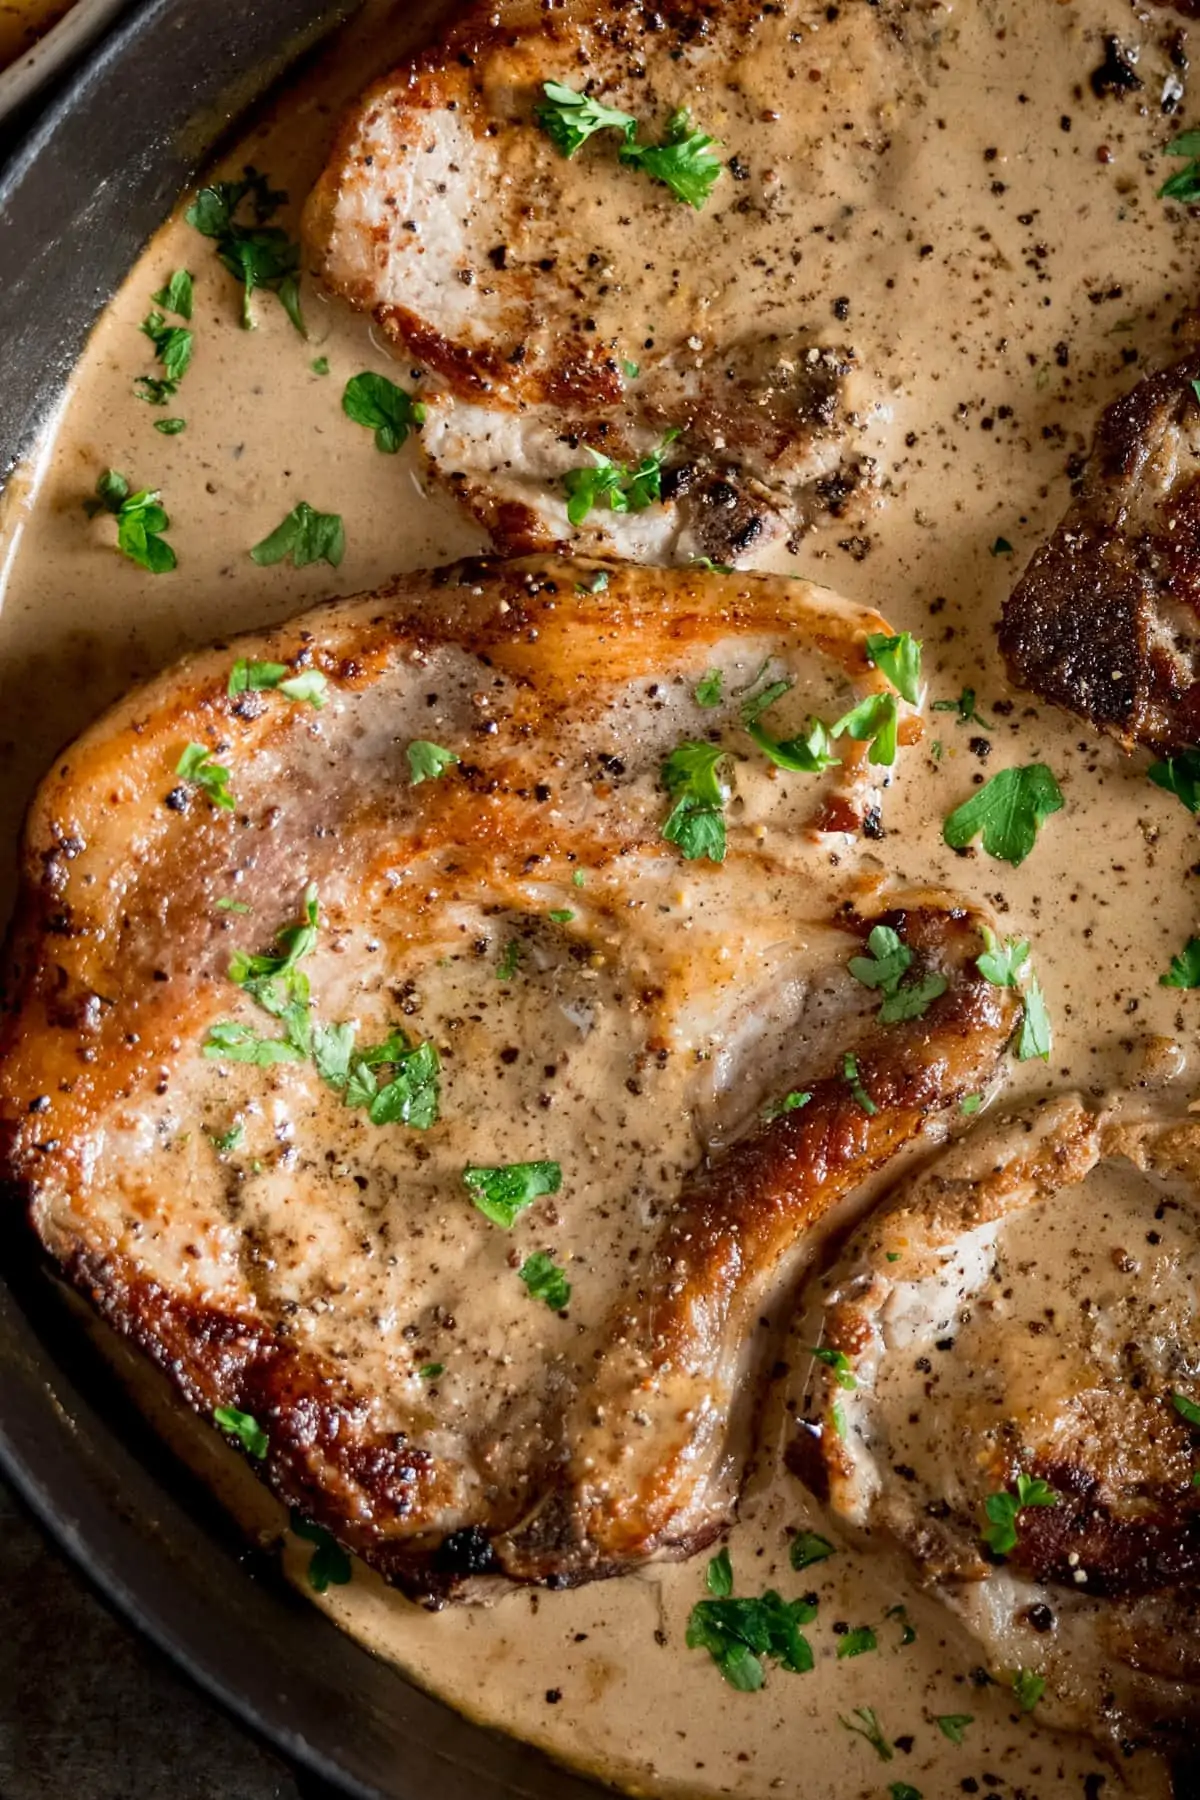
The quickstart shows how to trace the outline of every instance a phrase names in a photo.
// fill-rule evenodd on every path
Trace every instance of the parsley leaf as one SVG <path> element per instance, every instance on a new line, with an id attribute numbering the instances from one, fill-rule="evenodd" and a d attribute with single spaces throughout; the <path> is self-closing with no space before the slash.
<path id="1" fill-rule="evenodd" d="M 1020 1512 L 1027 1507 L 1052 1507 L 1058 1505 L 1060 1497 L 1056 1490 L 1042 1479 L 1019 1472 L 1016 1477 L 1016 1494 L 1005 1490 L 985 1496 L 984 1511 L 989 1522 L 982 1532 L 984 1541 L 996 1557 L 1004 1557 L 1017 1547 Z"/>
<path id="2" fill-rule="evenodd" d="M 909 633 L 904 632 L 898 635 L 870 634 L 866 640 L 866 648 L 869 659 L 886 677 L 905 700 L 916 707 L 921 703 L 921 668 L 922 644 Z"/>
<path id="3" fill-rule="evenodd" d="M 998 536 L 990 548 L 990 553 L 993 557 L 1006 556 L 1011 556 L 1015 554 L 1013 545 L 1003 536 Z"/>
<path id="4" fill-rule="evenodd" d="M 723 697 L 723 673 L 719 670 L 708 670 L 696 686 L 693 694 L 697 704 L 704 709 L 716 708 L 721 704 Z"/>
<path id="5" fill-rule="evenodd" d="M 779 740 L 770 735 L 759 722 L 761 715 L 794 686 L 790 681 L 781 680 L 771 684 L 744 703 L 742 710 L 743 726 L 756 744 L 775 765 L 793 772 L 819 773 L 839 764 L 840 759 L 833 754 L 828 730 L 819 719 L 809 717 L 804 733 L 788 740 Z"/>
<path id="6" fill-rule="evenodd" d="M 539 126 L 546 132 L 563 155 L 570 159 L 594 133 L 604 130 L 618 130 L 631 142 L 637 128 L 637 120 L 632 116 L 604 105 L 593 97 L 578 92 L 558 82 L 546 81 L 543 85 L 544 98 L 535 109 L 534 117 Z"/>
<path id="7" fill-rule="evenodd" d="M 531 1297 L 543 1300 L 548 1307 L 557 1312 L 563 1311 L 568 1305 L 572 1290 L 562 1270 L 557 1267 L 550 1256 L 543 1252 L 536 1252 L 527 1259 L 517 1273 L 524 1283 Z"/>
<path id="8" fill-rule="evenodd" d="M 1172 1392 L 1171 1397 L 1172 1405 L 1177 1413 L 1189 1424 L 1195 1426 L 1200 1426 L 1200 1406 L 1183 1395 L 1177 1392 Z"/>
<path id="9" fill-rule="evenodd" d="M 825 1346 L 810 1347 L 810 1354 L 832 1371 L 839 1386 L 846 1391 L 854 1391 L 857 1387 L 857 1380 L 853 1372 L 850 1358 L 842 1351 Z"/>
<path id="10" fill-rule="evenodd" d="M 827 1559 L 836 1553 L 833 1545 L 820 1534 L 809 1530 L 804 1530 L 797 1533 L 790 1543 L 789 1558 L 793 1570 L 799 1571 L 816 1563 Z"/>
<path id="11" fill-rule="evenodd" d="M 439 779 L 449 767 L 460 762 L 460 757 L 455 753 L 427 740 L 413 740 L 406 748 L 412 786 L 421 785 L 424 781 Z"/>
<path id="12" fill-rule="evenodd" d="M 845 734 L 857 741 L 869 741 L 871 746 L 868 761 L 874 766 L 890 766 L 895 763 L 898 741 L 897 735 L 898 717 L 896 699 L 893 693 L 876 692 L 866 696 L 830 728 L 830 736 L 835 739 Z"/>
<path id="13" fill-rule="evenodd" d="M 477 1209 L 489 1220 L 505 1229 L 511 1229 L 520 1214 L 539 1197 L 559 1192 L 562 1180 L 561 1165 L 552 1161 L 538 1161 L 488 1167 L 468 1167 L 463 1174 L 463 1180 Z"/>
<path id="14" fill-rule="evenodd" d="M 974 1715 L 952 1714 L 935 1716 L 935 1722 L 942 1733 L 949 1741 L 957 1745 L 962 1744 L 966 1727 L 974 1722 Z"/>
<path id="15" fill-rule="evenodd" d="M 981 717 L 976 710 L 976 694 L 974 689 L 964 686 L 957 701 L 935 701 L 931 709 L 936 712 L 953 712 L 957 714 L 957 722 L 961 724 L 975 724 L 985 731 L 991 732 L 995 728 Z"/>
<path id="16" fill-rule="evenodd" d="M 358 1052 L 351 1062 L 345 1090 L 346 1105 L 366 1107 L 372 1125 L 401 1124 L 417 1130 L 427 1130 L 438 1121 L 440 1100 L 440 1059 L 435 1045 L 428 1040 L 410 1048 L 404 1034 L 396 1031 L 384 1044 Z M 381 1084 L 374 1070 L 384 1064 L 392 1069 L 391 1078 Z"/>
<path id="17" fill-rule="evenodd" d="M 308 1565 L 307 1578 L 313 1592 L 322 1593 L 331 1585 L 347 1585 L 352 1579 L 352 1564 L 349 1556 L 328 1531 L 303 1517 L 297 1510 L 292 1509 L 290 1516 L 290 1528 L 295 1535 L 315 1546 Z"/>
<path id="18" fill-rule="evenodd" d="M 550 920 L 557 924 L 563 924 L 570 923 L 575 917 L 574 910 L 566 908 L 550 908 L 547 915 Z"/>
<path id="19" fill-rule="evenodd" d="M 371 372 L 364 372 L 350 379 L 345 388 L 342 400 L 343 411 L 351 420 L 374 431 L 376 448 L 387 455 L 396 453 L 408 437 L 410 430 L 424 423 L 426 408 L 385 376 Z"/>
<path id="20" fill-rule="evenodd" d="M 903 944 L 897 932 L 891 927 L 879 925 L 873 928 L 868 937 L 868 957 L 856 956 L 851 958 L 848 965 L 850 972 L 860 983 L 869 988 L 882 988 L 885 993 L 893 991 L 913 961 L 913 951 Z"/>
<path id="21" fill-rule="evenodd" d="M 1200 986 L 1200 938 L 1192 937 L 1187 942 L 1181 952 L 1172 958 L 1168 973 L 1160 976 L 1160 985 L 1182 989 L 1194 989 Z"/>
<path id="22" fill-rule="evenodd" d="M 916 1641 L 917 1635 L 916 1629 L 908 1618 L 906 1607 L 901 1602 L 887 1608 L 884 1617 L 890 1619 L 895 1619 L 901 1626 L 900 1647 L 907 1647 Z"/>
<path id="23" fill-rule="evenodd" d="M 931 1004 L 948 990 L 948 978 L 939 972 L 930 972 L 912 983 L 900 987 L 893 993 L 886 995 L 881 1005 L 878 1016 L 882 1023 L 895 1023 L 923 1017 Z"/>
<path id="24" fill-rule="evenodd" d="M 193 742 L 187 745 L 176 766 L 175 772 L 182 780 L 202 791 L 214 806 L 224 810 L 234 810 L 235 802 L 229 784 L 230 769 L 213 761 L 210 750 L 201 743 Z"/>
<path id="25" fill-rule="evenodd" d="M 328 356 L 322 355 L 311 361 L 310 366 L 311 372 L 320 377 L 328 376 L 332 370 Z"/>
<path id="26" fill-rule="evenodd" d="M 1152 765 L 1147 772 L 1150 780 L 1166 791 L 1173 794 L 1193 813 L 1200 813 L 1200 748 L 1187 748 L 1177 755 Z"/>
<path id="27" fill-rule="evenodd" d="M 982 1105 L 983 1095 L 978 1092 L 964 1095 L 959 1104 L 960 1114 L 965 1117 L 971 1117 L 978 1113 Z"/>
<path id="28" fill-rule="evenodd" d="M 1016 1672 L 1013 1678 L 1013 1691 L 1022 1712 L 1031 1712 L 1037 1705 L 1045 1690 L 1046 1682 L 1044 1678 L 1022 1668 Z"/>
<path id="29" fill-rule="evenodd" d="M 842 1078 L 850 1088 L 853 1097 L 864 1113 L 871 1117 L 878 1113 L 878 1108 L 867 1092 L 861 1081 L 857 1059 L 853 1053 L 846 1053 L 843 1058 L 842 1071 Z"/>
<path id="30" fill-rule="evenodd" d="M 801 1109 L 811 1101 L 811 1092 L 791 1090 L 782 1099 L 768 1102 L 763 1109 L 762 1116 L 765 1122 L 770 1122 L 793 1111 Z"/>
<path id="31" fill-rule="evenodd" d="M 764 1682 L 763 1657 L 770 1656 L 787 1672 L 804 1673 L 814 1668 L 811 1647 L 799 1628 L 816 1618 L 817 1604 L 807 1600 L 784 1601 L 777 1591 L 769 1590 L 760 1598 L 732 1598 L 733 1573 L 727 1549 L 708 1564 L 707 1585 L 713 1598 L 696 1603 L 689 1617 L 686 1635 L 687 1647 L 707 1650 L 727 1682 L 740 1691 L 758 1691 Z"/>
<path id="32" fill-rule="evenodd" d="M 888 1792 L 891 1800 L 923 1800 L 922 1792 L 904 1781 L 889 1784 Z"/>
<path id="33" fill-rule="evenodd" d="M 164 310 L 191 322 L 193 311 L 194 281 L 190 271 L 181 269 L 174 271 L 165 287 L 151 295 L 153 302 Z"/>
<path id="34" fill-rule="evenodd" d="M 244 1127 L 241 1121 L 237 1121 L 224 1133 L 215 1134 L 209 1133 L 214 1150 L 220 1155 L 225 1155 L 229 1154 L 240 1146 L 244 1137 Z"/>
<path id="35" fill-rule="evenodd" d="M 567 500 L 568 522 L 577 527 L 584 522 L 594 507 L 604 504 L 617 514 L 643 511 L 661 498 L 661 477 L 667 451 L 670 445 L 681 433 L 673 427 L 665 433 L 656 449 L 645 456 L 633 467 L 615 462 L 589 446 L 595 467 L 571 469 L 562 478 Z"/>
<path id="36" fill-rule="evenodd" d="M 837 1659 L 841 1660 L 855 1657 L 878 1648 L 875 1631 L 867 1625 L 844 1633 L 839 1641 L 837 1649 Z"/>
<path id="37" fill-rule="evenodd" d="M 90 517 L 105 509 L 117 518 L 117 549 L 137 565 L 157 574 L 168 572 L 176 568 L 176 557 L 172 548 L 160 534 L 169 527 L 170 520 L 161 505 L 159 491 L 146 489 L 132 493 L 129 480 L 116 470 L 108 469 L 97 479 L 96 498 L 84 503 Z"/>
<path id="38" fill-rule="evenodd" d="M 186 430 L 186 420 L 177 416 L 153 421 L 153 428 L 162 435 L 171 436 L 178 435 Z"/>
<path id="39" fill-rule="evenodd" d="M 985 942 L 985 950 L 976 960 L 976 967 L 990 984 L 1003 988 L 1019 988 L 1022 969 L 1027 961 L 1029 953 L 1029 941 L 1008 938 L 1002 946 L 991 929 L 985 926 L 980 929 Z"/>
<path id="40" fill-rule="evenodd" d="M 315 511 L 307 502 L 301 500 L 270 534 L 251 549 L 250 556 L 260 566 L 276 565 L 290 555 L 294 566 L 298 569 L 320 560 L 335 568 L 341 564 L 345 550 L 344 522 L 339 514 L 326 514 Z"/>
<path id="41" fill-rule="evenodd" d="M 692 126 L 690 114 L 685 108 L 671 115 L 663 141 L 656 145 L 641 145 L 628 140 L 620 149 L 619 159 L 622 164 L 635 166 L 670 189 L 676 198 L 697 210 L 702 209 L 722 171 L 722 164 L 716 152 L 717 140 Z"/>
<path id="42" fill-rule="evenodd" d="M 300 247 L 280 227 L 267 224 L 287 198 L 284 192 L 271 189 L 265 176 L 247 166 L 240 181 L 217 183 L 202 189 L 184 215 L 191 226 L 215 242 L 218 258 L 243 287 L 242 326 L 251 330 L 256 325 L 251 302 L 255 290 L 274 292 L 299 334 L 307 336 L 300 309 L 299 294 Z M 236 217 L 248 203 L 253 215 L 253 224 Z"/>
<path id="43" fill-rule="evenodd" d="M 1164 148 L 1162 155 L 1174 158 L 1188 159 L 1184 167 L 1168 178 L 1159 189 L 1157 197 L 1175 199 L 1186 205 L 1200 201 L 1200 131 L 1190 129 L 1174 139 Z"/>
<path id="44" fill-rule="evenodd" d="M 432 1362 L 424 1365 L 417 1371 L 419 1378 L 423 1380 L 433 1380 L 445 1373 L 445 1364 L 438 1362 Z"/>
<path id="45" fill-rule="evenodd" d="M 500 962 L 497 966 L 496 973 L 497 979 L 503 982 L 510 982 L 515 978 L 523 952 L 523 946 L 519 939 L 511 939 L 506 945 Z"/>
<path id="46" fill-rule="evenodd" d="M 727 847 L 724 808 L 730 790 L 716 772 L 727 753 L 719 746 L 705 742 L 685 741 L 670 754 L 662 765 L 662 782 L 675 803 L 662 828 L 662 835 L 666 841 L 677 844 L 686 860 L 707 859 L 716 863 L 724 862 Z"/>
<path id="47" fill-rule="evenodd" d="M 215 1407 L 212 1415 L 215 1425 L 238 1441 L 250 1456 L 260 1461 L 266 1458 L 269 1448 L 268 1434 L 251 1414 L 226 1406 Z"/>
<path id="48" fill-rule="evenodd" d="M 211 1026 L 202 1047 L 204 1056 L 208 1059 L 252 1064 L 263 1068 L 281 1062 L 303 1061 L 303 1051 L 285 1040 L 264 1039 L 250 1027 L 233 1021 L 224 1021 Z"/>
<path id="49" fill-rule="evenodd" d="M 268 662 L 253 662 L 239 658 L 234 664 L 227 683 L 227 693 L 231 698 L 246 692 L 277 690 L 292 701 L 308 703 L 318 710 L 326 704 L 328 682 L 324 674 L 316 670 L 302 670 L 291 676 L 286 665 Z"/>
<path id="50" fill-rule="evenodd" d="M 847 1730 L 865 1738 L 883 1762 L 894 1760 L 894 1750 L 883 1732 L 877 1716 L 873 1709 L 868 1707 L 854 1708 L 852 1719 L 839 1714 L 839 1723 Z"/>
<path id="51" fill-rule="evenodd" d="M 712 1596 L 720 1598 L 730 1597 L 733 1590 L 733 1577 L 730 1554 L 727 1547 L 723 1547 L 708 1563 L 706 1574 L 706 1587 Z"/>
<path id="52" fill-rule="evenodd" d="M 1017 1060 L 1022 1061 L 1039 1058 L 1048 1062 L 1052 1047 L 1052 1031 L 1043 995 L 1036 977 L 1031 978 L 1024 992 L 1024 1008 L 1015 1050 Z"/>
<path id="53" fill-rule="evenodd" d="M 188 327 L 168 325 L 163 313 L 157 310 L 151 312 L 141 323 L 140 329 L 150 340 L 154 347 L 156 358 L 163 366 L 164 378 L 141 378 L 139 385 L 149 389 L 141 395 L 156 405 L 165 404 L 167 399 L 174 395 L 191 362 L 194 350 L 195 335 Z"/>
<path id="54" fill-rule="evenodd" d="M 1042 823 L 1065 805 L 1062 792 L 1047 765 L 1040 763 L 1002 770 L 948 816 L 943 829 L 944 840 L 950 848 L 963 849 L 980 833 L 986 853 L 1018 867 L 1032 850 Z"/>

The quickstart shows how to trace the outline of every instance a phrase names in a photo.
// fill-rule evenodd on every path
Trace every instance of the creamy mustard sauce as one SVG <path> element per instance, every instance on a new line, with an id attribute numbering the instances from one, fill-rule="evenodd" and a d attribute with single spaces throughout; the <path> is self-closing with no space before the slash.
<path id="1" fill-rule="evenodd" d="M 1140 1079 L 1150 1038 L 1190 1040 L 1197 998 L 1159 987 L 1158 978 L 1195 926 L 1193 819 L 1108 743 L 1007 685 L 993 646 L 998 609 L 1018 570 L 1067 503 L 1069 459 L 1084 450 L 1097 409 L 1171 352 L 1173 328 L 1192 298 L 1196 257 L 1189 235 L 1155 196 L 1173 123 L 1160 113 L 1174 14 L 1120 15 L 1145 86 L 1125 99 L 1095 97 L 1088 82 L 1114 18 L 1099 0 L 931 7 L 926 26 L 941 31 L 919 95 L 899 95 L 887 145 L 854 128 L 823 159 L 801 266 L 813 314 L 828 306 L 831 340 L 853 343 L 876 405 L 863 426 L 884 482 L 879 510 L 809 536 L 792 567 L 869 604 L 923 638 L 931 702 L 974 688 L 986 729 L 937 711 L 887 806 L 880 862 L 900 880 L 945 881 L 990 902 L 1012 932 L 1030 937 L 1056 1035 L 1052 1061 L 1011 1067 L 1010 1097 L 1073 1085 L 1095 1095 Z M 270 295 L 256 297 L 257 331 L 239 329 L 237 292 L 205 242 L 178 219 L 163 229 L 100 322 L 40 453 L 10 488 L 0 552 L 3 730 L 0 829 L 12 843 L 31 789 L 57 749 L 123 689 L 187 647 L 483 546 L 448 501 L 423 493 L 411 449 L 387 458 L 339 410 L 345 379 L 366 368 L 396 372 L 365 322 L 305 286 L 306 344 Z M 689 1609 L 704 1593 L 704 1559 L 568 1593 L 517 1593 L 488 1610 L 418 1611 L 363 1570 L 325 1599 L 337 1621 L 461 1709 L 642 1793 L 857 1800 L 906 1782 L 929 1799 L 963 1791 L 1039 1796 L 1166 1793 L 1165 1771 L 1145 1752 L 1127 1760 L 1017 1717 L 1010 1695 L 972 1679 L 979 1654 L 943 1610 L 914 1590 L 900 1565 L 847 1550 L 798 1576 L 788 1567 L 785 1528 L 828 1526 L 764 1442 L 730 1544 L 738 1593 L 818 1594 L 812 1674 L 771 1673 L 761 1693 L 736 1694 L 683 1638 Z M 412 9 L 378 4 L 249 133 L 228 168 L 252 161 L 292 194 L 288 223 L 325 159 L 338 108 L 407 44 Z M 1042 759 L 1052 767 L 1067 798 L 1022 869 L 944 849 L 940 823 L 983 773 Z M 155 368 L 139 322 L 172 269 L 196 273 L 196 358 L 168 412 L 188 421 L 182 435 L 160 436 L 132 383 Z M 179 570 L 155 579 L 113 554 L 111 520 L 87 520 L 81 504 L 107 466 L 162 490 Z M 348 549 L 341 568 L 259 569 L 246 554 L 299 499 L 345 516 Z M 888 1763 L 838 1721 L 871 1706 L 897 1750 Z M 875 1626 L 880 1649 L 839 1663 L 835 1623 Z M 956 1747 L 931 1722 L 938 1714 L 971 1712 L 976 1723 Z M 746 81 L 769 95 L 774 72 L 759 59 Z M 918 1634 L 908 1646 L 889 1608 L 903 1604 Z"/>

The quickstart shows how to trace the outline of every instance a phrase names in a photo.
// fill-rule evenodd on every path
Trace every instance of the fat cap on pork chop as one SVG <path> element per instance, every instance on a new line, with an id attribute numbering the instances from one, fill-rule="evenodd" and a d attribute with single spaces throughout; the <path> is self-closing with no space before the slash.
<path id="1" fill-rule="evenodd" d="M 775 693 L 762 723 L 782 741 L 887 685 L 864 647 L 883 619 L 803 581 L 533 560 L 464 564 L 321 607 L 276 630 L 199 652 L 132 694 L 59 758 L 37 798 L 27 831 L 0 1049 L 0 1153 L 44 1245 L 113 1324 L 160 1364 L 195 1409 L 249 1414 L 270 1486 L 411 1593 L 431 1598 L 514 1580 L 570 1584 L 704 1544 L 732 1515 L 765 1343 L 759 1319 L 827 1213 L 997 1072 L 1015 1002 L 977 974 L 981 916 L 943 895 L 882 893 L 876 857 L 882 769 L 859 743 L 819 775 L 775 767 L 743 727 L 748 694 Z M 919 1016 L 881 1025 L 878 995 L 846 968 L 881 918 L 908 943 L 914 981 L 937 976 Z M 711 837 L 724 820 L 725 860 L 687 859 L 663 834 L 669 816 Z M 683 743 L 708 769 L 718 793 L 662 787 L 663 764 Z M 539 1171 L 511 1218 L 478 1172 L 515 1164 Z M 901 740 L 920 728 L 900 704 Z"/>
<path id="2" fill-rule="evenodd" d="M 862 1226 L 802 1305 L 799 1335 L 834 1362 L 804 1360 L 803 1423 L 788 1458 L 844 1525 L 903 1545 L 925 1579 L 981 1640 L 995 1678 L 1008 1682 L 1021 1670 L 1047 1683 L 1038 1711 L 1049 1720 L 1119 1739 L 1177 1733 L 1200 1716 L 1200 1486 L 1200 1314 L 1195 1275 L 1200 1246 L 1200 1130 L 1194 1120 L 1091 1110 L 1069 1095 L 1026 1114 L 978 1128 L 900 1190 Z"/>
<path id="3" fill-rule="evenodd" d="M 770 537 L 797 535 L 818 512 L 840 513 L 871 472 L 853 442 L 866 395 L 845 330 L 804 288 L 801 243 L 811 231 L 840 229 L 829 163 L 848 118 L 863 150 L 884 144 L 924 15 L 896 5 L 832 9 L 789 1 L 778 7 L 687 0 L 667 11 L 608 0 L 575 0 L 551 10 L 520 0 L 462 9 L 437 40 L 372 87 L 349 115 L 306 209 L 307 247 L 326 285 L 374 318 L 393 344 L 427 371 L 422 448 L 432 468 L 508 553 L 568 542 L 649 562 L 752 559 Z M 643 142 L 660 137 L 679 108 L 716 140 L 721 175 L 701 210 L 680 202 L 666 186 L 619 162 L 620 132 L 598 132 L 568 160 L 534 118 L 549 79 L 638 118 Z M 593 465 L 592 451 L 633 468 L 674 430 L 660 504 L 619 514 L 599 505 L 579 527 L 567 518 L 564 475 Z M 804 80 L 805 104 L 779 112 L 780 87 Z"/>

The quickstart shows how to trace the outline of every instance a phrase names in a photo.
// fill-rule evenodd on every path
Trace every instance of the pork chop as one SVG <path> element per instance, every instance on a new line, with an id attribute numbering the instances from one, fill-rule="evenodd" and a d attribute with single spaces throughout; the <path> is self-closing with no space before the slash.
<path id="1" fill-rule="evenodd" d="M 237 1430 L 274 1489 L 410 1592 L 430 1599 L 507 1580 L 572 1583 L 696 1548 L 730 1518 L 753 1411 L 762 1309 L 795 1269 L 815 1222 L 996 1074 L 1014 1003 L 975 971 L 980 918 L 945 896 L 882 894 L 877 870 L 881 766 L 843 733 L 817 773 L 801 773 L 806 719 L 886 689 L 864 646 L 885 621 L 805 582 L 537 560 L 465 564 L 318 609 L 275 631 L 198 653 L 128 698 L 61 757 L 41 791 L 28 830 L 0 1059 L 0 1147 L 44 1244 L 114 1325 L 163 1365 L 191 1405 Z M 901 1023 L 879 1022 L 879 995 L 846 966 L 881 919 L 906 943 L 919 1001 Z M 919 727 L 901 704 L 901 740 Z"/>
<path id="2" fill-rule="evenodd" d="M 436 42 L 372 87 L 348 118 L 305 214 L 308 250 L 328 287 L 374 317 L 387 338 L 425 370 L 423 449 L 435 473 L 487 527 L 498 549 L 516 552 L 563 542 L 658 562 L 701 556 L 736 564 L 782 531 L 794 537 L 817 512 L 840 512 L 871 470 L 854 443 L 861 410 L 871 402 L 831 296 L 806 291 L 803 239 L 844 227 L 833 160 L 852 153 L 867 205 L 872 154 L 884 144 L 923 15 L 903 7 L 826 8 L 792 0 L 781 6 L 684 0 L 667 11 L 610 0 L 574 0 L 550 10 L 525 0 L 466 7 Z M 537 120 L 551 81 L 637 121 L 643 140 L 662 139 L 682 110 L 716 145 L 703 153 L 719 173 L 702 208 L 679 201 L 669 187 L 621 161 L 622 131 L 600 129 L 568 157 Z M 667 447 L 661 503 L 569 519 L 564 478 L 602 456 L 628 469 Z M 803 82 L 804 104 L 779 110 L 784 91 Z"/>
<path id="3" fill-rule="evenodd" d="M 1200 404 L 1195 385 L 1200 378 L 1200 354 L 1144 379 L 1104 411 L 1075 499 L 1059 526 L 1037 552 L 1005 605 L 999 643 L 1017 681 L 1117 738 L 1128 749 L 1138 742 L 1166 754 L 1200 742 Z"/>
<path id="4" fill-rule="evenodd" d="M 800 1333 L 824 1358 L 813 1363 L 802 1429 L 790 1459 L 850 1527 L 903 1544 L 924 1578 L 979 1635 L 994 1675 L 1054 1721 L 1121 1739 L 1176 1731 L 1200 1713 L 1200 1350 L 1200 1308 L 1194 1275 L 1200 1250 L 1200 1134 L 1195 1123 L 1150 1118 L 1124 1124 L 1069 1097 L 971 1136 L 901 1191 L 860 1230 L 815 1291 Z"/>

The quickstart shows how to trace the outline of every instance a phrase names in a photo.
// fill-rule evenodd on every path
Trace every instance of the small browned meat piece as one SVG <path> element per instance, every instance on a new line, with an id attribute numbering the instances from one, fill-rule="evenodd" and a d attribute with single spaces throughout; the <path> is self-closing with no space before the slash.
<path id="1" fill-rule="evenodd" d="M 1200 1349 L 1200 1310 L 1195 1273 L 1200 1250 L 1200 1135 L 1194 1122 L 1095 1114 L 1068 1097 L 1026 1116 L 979 1128 L 875 1213 L 809 1295 L 797 1334 L 835 1362 L 808 1363 L 801 1429 L 788 1458 L 843 1523 L 903 1544 L 929 1584 L 979 1636 L 997 1680 L 1046 1683 L 1038 1711 L 1055 1722 L 1121 1738 L 1172 1732 L 1200 1717 Z"/>
<path id="2" fill-rule="evenodd" d="M 1114 736 L 1127 748 L 1140 743 L 1164 753 L 1200 742 L 1200 404 L 1193 384 L 1200 378 L 1200 353 L 1142 381 L 1103 413 L 1076 498 L 1059 526 L 1034 557 L 1004 608 L 999 642 L 1017 681 Z"/>
<path id="3" fill-rule="evenodd" d="M 864 644 L 886 621 L 805 582 L 531 559 L 416 575 L 189 659 L 130 697 L 59 758 L 31 814 L 0 1046 L 1 1170 L 46 1246 L 112 1323 L 159 1363 L 200 1413 L 232 1406 L 258 1423 L 269 1484 L 410 1592 L 431 1598 L 509 1580 L 575 1583 L 708 1542 L 734 1509 L 766 1341 L 759 1314 L 805 1258 L 816 1223 L 906 1145 L 940 1129 L 962 1093 L 993 1081 L 1012 1022 L 1012 1000 L 977 975 L 980 916 L 940 895 L 881 896 L 877 843 L 859 835 L 884 779 L 859 745 L 824 774 L 795 774 L 769 764 L 741 725 L 745 694 L 772 685 L 771 728 L 783 738 L 882 686 Z M 944 978 L 922 1016 L 889 1026 L 846 964 L 884 909 L 921 975 Z M 725 857 L 687 861 L 663 828 L 672 812 L 713 838 L 724 792 Z M 717 793 L 664 792 L 662 765 L 682 743 Z M 540 1178 L 496 1198 L 464 1172 L 536 1164 Z"/>

